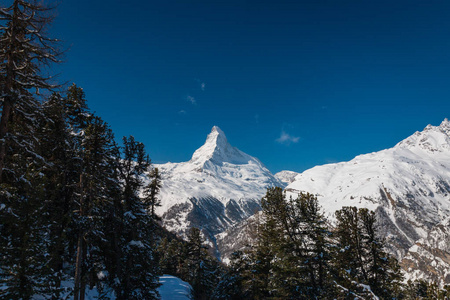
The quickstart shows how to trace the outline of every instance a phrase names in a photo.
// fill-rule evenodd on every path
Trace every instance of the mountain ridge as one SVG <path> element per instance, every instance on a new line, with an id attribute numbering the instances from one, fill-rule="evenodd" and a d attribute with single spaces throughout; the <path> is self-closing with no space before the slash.
<path id="1" fill-rule="evenodd" d="M 335 211 L 345 206 L 365 207 L 376 212 L 381 233 L 386 238 L 388 250 L 401 261 L 407 257 L 409 266 L 424 266 L 417 261 L 412 261 L 419 255 L 411 255 L 411 251 L 416 251 L 416 243 L 423 245 L 430 240 L 429 234 L 440 224 L 449 224 L 443 223 L 450 214 L 450 122 L 446 119 L 438 126 L 427 125 L 423 131 L 418 131 L 398 143 L 394 147 L 376 152 L 360 155 L 347 162 L 317 166 L 297 175 L 294 182 L 290 183 L 286 188 L 287 193 L 294 196 L 300 192 L 308 192 L 316 195 L 327 217 L 333 220 Z M 436 259 L 434 268 L 443 282 L 450 283 L 450 277 L 442 271 L 450 267 L 445 261 Z M 412 272 L 411 278 L 429 278 L 432 272 L 424 269 Z M 442 251 L 450 255 L 446 249 L 430 242 L 428 253 Z M 442 234 L 442 239 L 449 243 L 448 235 Z"/>

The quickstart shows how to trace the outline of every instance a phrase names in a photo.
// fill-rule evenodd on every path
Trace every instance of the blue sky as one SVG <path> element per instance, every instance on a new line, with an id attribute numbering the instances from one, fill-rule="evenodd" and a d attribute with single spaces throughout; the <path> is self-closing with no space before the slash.
<path id="1" fill-rule="evenodd" d="M 58 15 L 51 30 L 53 36 L 63 39 L 69 50 L 65 56 L 65 63 L 57 67 L 62 81 L 73 82 L 84 88 L 89 106 L 110 124 L 118 139 L 125 135 L 133 135 L 145 144 L 154 163 L 186 161 L 203 142 L 214 124 L 219 126 L 226 134 L 231 144 L 258 158 L 273 172 L 284 170 L 302 171 L 316 165 L 348 160 L 357 155 L 388 148 L 429 124 L 437 125 L 446 117 L 450 117 L 450 1 L 367 1 L 361 0 L 343 1 L 284 1 L 210 1 L 63 0 L 58 8 Z"/>

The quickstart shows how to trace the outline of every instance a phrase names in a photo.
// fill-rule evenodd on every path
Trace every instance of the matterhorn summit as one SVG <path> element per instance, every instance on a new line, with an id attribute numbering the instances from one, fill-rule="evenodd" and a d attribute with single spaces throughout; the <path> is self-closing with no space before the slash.
<path id="1" fill-rule="evenodd" d="M 229 144 L 224 132 L 217 126 L 213 126 L 210 134 L 208 135 L 204 145 L 195 151 L 189 163 L 191 165 L 207 167 L 213 164 L 218 166 L 222 166 L 228 164 L 239 165 L 243 165 L 251 163 L 259 165 L 261 168 L 266 169 L 259 160 L 243 152 Z"/>
<path id="2" fill-rule="evenodd" d="M 160 195 L 162 206 L 158 208 L 157 213 L 162 217 L 164 225 L 170 230 L 184 236 L 191 227 L 197 227 L 201 229 L 207 239 L 214 245 L 215 240 L 214 236 L 252 215 L 260 209 L 260 200 L 264 195 L 268 186 L 284 186 L 258 159 L 251 156 L 230 145 L 223 131 L 219 127 L 214 126 L 203 145 L 195 151 L 191 159 L 186 162 L 155 165 L 160 171 L 162 178 L 162 185 Z"/>

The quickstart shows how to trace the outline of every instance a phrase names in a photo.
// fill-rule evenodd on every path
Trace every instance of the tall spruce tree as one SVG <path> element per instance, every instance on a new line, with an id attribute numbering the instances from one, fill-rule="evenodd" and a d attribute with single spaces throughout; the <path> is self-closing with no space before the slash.
<path id="1" fill-rule="evenodd" d="M 115 160 L 117 148 L 111 131 L 106 123 L 98 117 L 91 115 L 88 119 L 86 128 L 83 131 L 83 138 L 81 144 L 81 167 L 76 195 L 76 201 L 77 208 L 75 218 L 77 233 L 77 241 L 75 267 L 75 282 L 74 299 L 84 299 L 85 289 L 88 284 L 92 287 L 98 282 L 97 274 L 106 269 L 105 262 L 105 258 L 102 251 L 107 228 L 106 223 L 107 217 L 113 206 L 112 196 L 107 187 L 119 184 L 115 175 Z"/>
<path id="2" fill-rule="evenodd" d="M 1 107 L 0 130 L 0 184 L 5 181 L 3 174 L 4 170 L 10 170 L 6 165 L 6 156 L 12 154 L 8 149 L 8 144 L 15 140 L 15 132 L 11 131 L 13 115 L 23 113 L 22 108 L 29 106 L 36 108 L 35 96 L 32 92 L 33 88 L 38 95 L 41 89 L 51 89 L 55 87 L 51 81 L 51 77 L 45 74 L 52 62 L 57 62 L 60 52 L 57 47 L 57 40 L 47 37 L 47 30 L 52 20 L 51 9 L 40 2 L 31 0 L 14 0 L 9 7 L 0 6 L 0 103 Z M 34 114 L 31 108 L 31 114 L 22 114 L 27 118 L 32 119 Z"/>
<path id="3" fill-rule="evenodd" d="M 259 238 L 266 241 L 262 244 L 258 244 L 257 250 L 268 254 L 270 272 L 265 272 L 272 275 L 269 281 L 270 294 L 274 297 L 299 299 L 303 298 L 307 299 L 320 297 L 326 293 L 329 285 L 330 238 L 330 234 L 326 226 L 326 221 L 321 212 L 316 198 L 310 194 L 301 194 L 295 199 L 287 199 L 281 188 L 270 188 L 262 201 L 264 221 Z"/>
<path id="4" fill-rule="evenodd" d="M 148 213 L 144 200 L 140 197 L 140 193 L 143 187 L 143 176 L 150 166 L 150 161 L 146 153 L 142 143 L 135 141 L 134 137 L 123 137 L 122 155 L 119 168 L 122 185 L 121 202 L 118 208 L 117 216 L 119 223 L 117 224 L 118 232 L 115 243 L 117 247 L 115 253 L 116 257 L 112 275 L 110 279 L 111 284 L 114 288 L 117 299 L 158 299 L 157 287 L 159 286 L 158 279 L 159 270 L 157 257 L 155 255 L 155 249 L 152 226 L 154 221 Z"/>
<path id="5" fill-rule="evenodd" d="M 391 299 L 396 297 L 400 294 L 402 277 L 397 261 L 385 252 L 383 240 L 379 238 L 377 231 L 375 214 L 366 208 L 344 207 L 336 213 L 337 222 L 335 234 L 337 240 L 334 267 L 337 272 L 336 280 L 343 288 L 342 293 L 350 297 L 355 294 L 370 297 L 378 297 L 384 299 Z M 366 288 L 370 285 L 370 289 Z"/>
<path id="6" fill-rule="evenodd" d="M 200 300 L 209 299 L 217 283 L 216 280 L 218 276 L 219 267 L 214 258 L 209 255 L 207 251 L 207 247 L 203 244 L 203 239 L 201 235 L 201 231 L 197 228 L 191 228 L 189 232 L 186 247 L 186 256 L 187 280 L 191 285 L 193 289 L 194 298 Z"/>
<path id="7" fill-rule="evenodd" d="M 58 94 L 54 94 L 43 104 L 43 113 L 44 117 L 40 126 L 39 135 L 39 153 L 45 159 L 46 163 L 42 171 L 44 177 L 43 190 L 43 213 L 41 217 L 45 221 L 46 235 L 46 241 L 48 254 L 45 266 L 47 270 L 45 295 L 51 299 L 60 299 L 63 291 L 60 283 L 68 277 L 67 270 L 64 269 L 64 263 L 70 263 L 69 249 L 70 223 L 74 209 L 74 182 L 76 182 L 75 166 L 72 137 L 70 133 L 64 109 L 64 99 Z"/>
<path id="8" fill-rule="evenodd" d="M 48 9 L 37 2 L 15 0 L 7 7 L 0 3 L 0 220 L 0 282 L 8 287 L 0 291 L 0 298 L 11 299 L 19 298 L 28 299 L 35 293 L 41 292 L 44 284 L 44 265 L 46 249 L 44 224 L 41 217 L 44 212 L 41 203 L 43 188 L 42 168 L 47 164 L 38 151 L 39 141 L 37 135 L 37 129 L 42 117 L 41 105 L 34 90 L 52 88 L 47 76 L 41 75 L 49 63 L 57 60 L 58 54 L 54 42 L 45 35 L 46 29 L 51 22 Z"/>
<path id="9" fill-rule="evenodd" d="M 149 177 L 150 181 L 144 190 L 144 201 L 148 208 L 151 216 L 153 220 L 159 220 L 159 215 L 158 217 L 155 211 L 156 207 L 161 206 L 161 202 L 158 198 L 158 194 L 160 190 L 161 186 L 161 176 L 159 172 L 158 168 L 153 168 L 149 173 Z"/>

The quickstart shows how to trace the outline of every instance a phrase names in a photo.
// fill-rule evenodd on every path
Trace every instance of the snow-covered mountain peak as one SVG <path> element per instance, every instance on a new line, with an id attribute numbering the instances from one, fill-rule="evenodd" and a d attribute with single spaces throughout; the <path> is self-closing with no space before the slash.
<path id="1" fill-rule="evenodd" d="M 286 183 L 284 184 L 289 184 L 295 181 L 295 177 L 300 174 L 299 173 L 292 171 L 284 170 L 275 174 L 274 176 L 282 182 Z"/>
<path id="2" fill-rule="evenodd" d="M 161 164 L 155 165 L 160 171 L 162 179 L 162 184 L 160 192 L 161 206 L 157 208 L 157 212 L 162 218 L 166 228 L 181 235 L 185 235 L 191 227 L 201 228 L 214 248 L 215 242 L 214 235 L 225 230 L 250 216 L 260 209 L 260 199 L 264 196 L 267 187 L 276 186 L 286 186 L 279 180 L 256 158 L 249 155 L 230 145 L 223 131 L 219 127 L 214 126 L 201 147 L 195 151 L 191 159 L 186 162 Z"/>
<path id="3" fill-rule="evenodd" d="M 447 118 L 438 126 L 427 125 L 422 132 L 416 132 L 412 135 L 399 143 L 394 147 L 397 149 L 408 149 L 411 151 L 421 155 L 426 154 L 430 155 L 436 153 L 445 152 L 450 149 L 450 123 Z"/>
<path id="4" fill-rule="evenodd" d="M 443 221 L 450 216 L 450 122 L 446 119 L 438 126 L 428 125 L 423 131 L 415 133 L 399 143 L 393 148 L 358 156 L 350 161 L 314 167 L 296 176 L 293 182 L 286 187 L 288 195 L 296 196 L 300 191 L 316 194 L 326 216 L 333 220 L 335 216 L 335 211 L 345 206 L 365 207 L 376 212 L 381 232 L 386 240 L 388 249 L 400 259 L 405 258 L 403 266 L 407 270 L 418 270 L 414 278 L 419 278 L 417 274 L 434 273 L 446 283 L 450 283 L 450 258 L 444 261 L 440 257 L 432 258 L 441 252 L 446 257 L 450 257 L 449 248 L 436 243 L 433 235 L 439 235 L 442 244 L 450 245 L 450 224 Z M 431 272 L 429 266 L 436 267 Z M 414 247 L 417 243 L 424 246 Z M 429 260 L 423 260 L 426 255 Z"/>
<path id="5" fill-rule="evenodd" d="M 156 165 L 160 170 L 163 178 L 161 192 L 161 197 L 164 205 L 158 210 L 161 214 L 165 213 L 173 204 L 193 198 L 199 199 L 210 198 L 218 199 L 223 203 L 227 203 L 231 200 L 250 199 L 259 201 L 264 194 L 267 187 L 272 186 L 284 186 L 284 184 L 272 175 L 270 171 L 256 158 L 249 155 L 230 145 L 223 131 L 215 125 L 208 135 L 204 144 L 195 151 L 190 161 L 178 163 L 169 163 Z"/>
<path id="6" fill-rule="evenodd" d="M 193 163 L 204 166 L 207 161 L 215 165 L 220 165 L 224 163 L 241 164 L 248 164 L 249 162 L 253 162 L 257 164 L 261 164 L 258 160 L 248 155 L 236 148 L 230 145 L 228 141 L 224 132 L 217 126 L 213 126 L 210 134 L 208 134 L 207 138 L 203 146 L 196 150 L 193 155 L 191 161 Z"/>
<path id="7" fill-rule="evenodd" d="M 442 123 L 441 123 L 439 127 L 442 129 L 440 130 L 446 131 L 448 133 L 450 130 L 450 121 L 446 118 L 445 118 Z"/>

